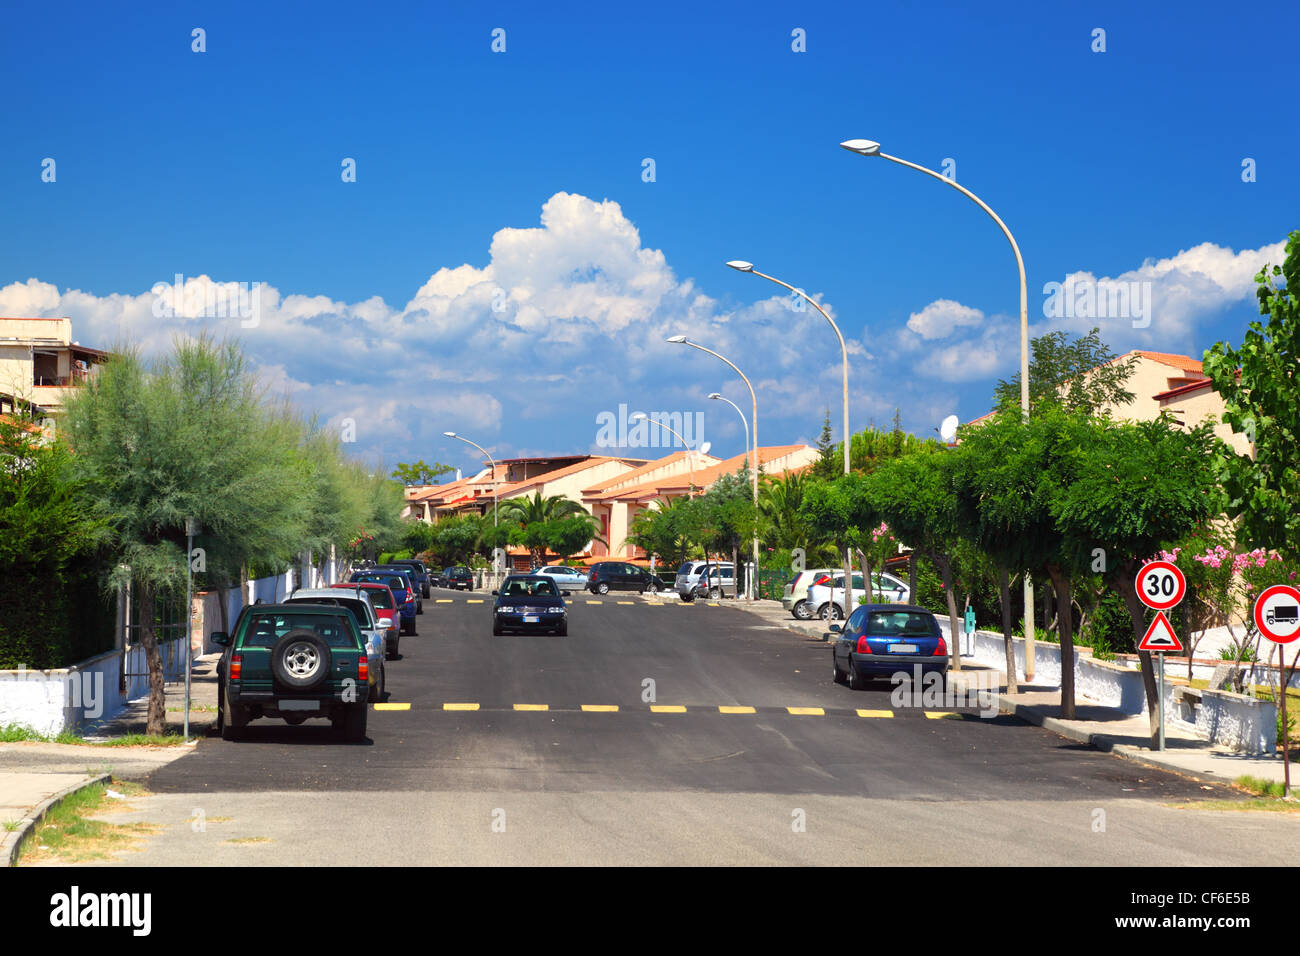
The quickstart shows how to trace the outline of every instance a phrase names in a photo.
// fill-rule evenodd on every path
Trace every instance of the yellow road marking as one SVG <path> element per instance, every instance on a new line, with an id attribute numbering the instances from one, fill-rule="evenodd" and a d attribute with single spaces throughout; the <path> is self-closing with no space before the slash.
<path id="1" fill-rule="evenodd" d="M 787 711 L 792 715 L 813 716 L 825 716 L 824 708 L 819 707 L 786 707 Z"/>
<path id="2" fill-rule="evenodd" d="M 585 712 L 616 712 L 620 709 L 618 705 L 593 705 L 585 704 L 580 707 Z"/>
<path id="3" fill-rule="evenodd" d="M 600 600 L 587 599 L 586 604 L 601 604 L 604 602 Z"/>
<path id="4" fill-rule="evenodd" d="M 376 703 L 373 708 L 377 711 L 409 711 L 411 706 L 410 703 Z"/>
<path id="5" fill-rule="evenodd" d="M 859 717 L 866 718 L 893 718 L 894 714 L 891 710 L 886 710 L 858 709 L 856 712 Z"/>
<path id="6" fill-rule="evenodd" d="M 444 703 L 443 707 L 445 711 L 475 711 L 479 710 L 480 705 L 477 703 Z"/>
<path id="7" fill-rule="evenodd" d="M 655 713 L 686 713 L 687 709 L 684 705 L 651 705 L 650 710 Z"/>
<path id="8" fill-rule="evenodd" d="M 755 708 L 751 706 L 731 706 L 721 705 L 718 709 L 721 714 L 752 714 L 756 713 Z"/>
<path id="9" fill-rule="evenodd" d="M 710 606 L 714 607 L 721 606 L 716 602 L 711 602 L 706 606 Z"/>
<path id="10" fill-rule="evenodd" d="M 467 599 L 467 603 L 479 604 L 484 603 L 484 599 Z"/>
<path id="11" fill-rule="evenodd" d="M 513 705 L 514 710 L 519 711 L 547 711 L 549 706 L 546 704 L 523 704 L 517 703 Z"/>
<path id="12" fill-rule="evenodd" d="M 961 716 L 955 712 L 925 711 L 926 718 L 933 719 L 940 719 L 957 717 Z"/>
<path id="13" fill-rule="evenodd" d="M 453 599 L 436 599 L 436 603 L 453 603 Z"/>
<path id="14" fill-rule="evenodd" d="M 632 605 L 636 603 L 632 601 L 623 601 L 621 600 L 616 602 L 621 605 Z"/>

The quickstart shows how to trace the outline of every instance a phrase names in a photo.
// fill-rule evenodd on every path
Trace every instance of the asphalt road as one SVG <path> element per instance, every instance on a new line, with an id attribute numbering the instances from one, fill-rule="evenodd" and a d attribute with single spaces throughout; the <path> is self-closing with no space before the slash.
<path id="1" fill-rule="evenodd" d="M 439 591 L 426 603 L 417 635 L 402 638 L 403 659 L 388 664 L 389 708 L 372 711 L 365 744 L 337 742 L 326 723 L 253 722 L 243 743 L 204 739 L 193 752 L 143 778 L 154 796 L 137 801 L 136 817 L 165 827 L 123 863 L 342 863 L 338 848 L 355 826 L 367 833 L 370 861 L 384 863 L 998 863 L 1286 862 L 1300 835 L 1296 820 L 1270 814 L 1174 809 L 1174 805 L 1233 794 L 1093 751 L 1007 717 L 982 718 L 975 711 L 896 706 L 889 685 L 857 692 L 831 682 L 828 646 L 762 622 L 734 606 L 647 604 L 635 596 L 575 597 L 567 636 L 492 636 L 490 595 Z"/>

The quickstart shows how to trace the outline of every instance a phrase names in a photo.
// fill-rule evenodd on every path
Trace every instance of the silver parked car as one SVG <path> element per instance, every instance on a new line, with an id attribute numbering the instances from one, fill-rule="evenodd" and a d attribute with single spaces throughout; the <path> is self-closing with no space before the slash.
<path id="1" fill-rule="evenodd" d="M 589 573 L 586 569 L 559 565 L 540 567 L 535 570 L 534 574 L 550 578 L 562 592 L 581 591 L 587 587 L 589 580 Z"/>
<path id="2" fill-rule="evenodd" d="M 679 567 L 675 579 L 675 588 L 680 598 L 684 601 L 692 601 L 697 597 L 703 596 L 706 592 L 703 586 L 706 569 L 733 569 L 731 562 L 692 560 L 684 563 Z M 734 590 L 734 578 L 732 585 Z"/>

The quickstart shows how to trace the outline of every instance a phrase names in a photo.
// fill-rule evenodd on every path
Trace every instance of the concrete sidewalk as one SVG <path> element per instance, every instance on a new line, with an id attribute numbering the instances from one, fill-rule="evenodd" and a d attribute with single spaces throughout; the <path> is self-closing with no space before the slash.
<path id="1" fill-rule="evenodd" d="M 189 724 L 191 738 L 206 736 L 216 725 L 217 688 L 216 663 L 222 655 L 216 653 L 197 658 L 191 668 L 191 705 Z M 94 723 L 81 731 L 81 735 L 90 741 L 99 742 L 131 734 L 144 734 L 147 726 L 148 700 L 147 694 L 132 701 L 114 717 Z M 183 680 L 165 684 L 166 734 L 181 734 L 184 728 L 185 684 Z"/>
<path id="2" fill-rule="evenodd" d="M 1194 777 L 1227 784 L 1244 775 L 1282 783 L 1284 769 L 1282 755 L 1249 755 L 1227 750 L 1197 736 L 1191 726 L 1175 720 L 1166 723 L 1166 750 L 1152 750 L 1147 715 L 1127 716 L 1077 694 L 1074 719 L 1060 718 L 1060 686 L 1020 685 L 1018 694 L 1006 694 L 1006 673 L 962 659 L 961 671 L 950 674 L 956 687 L 973 691 L 982 688 L 996 692 L 999 710 L 1072 740 L 1124 758 Z M 780 625 L 811 640 L 830 641 L 829 622 L 819 621 L 799 622 L 776 601 L 764 600 L 750 603 L 742 599 L 717 602 L 719 606 L 744 611 L 772 625 Z M 1300 755 L 1293 754 L 1292 785 L 1300 789 Z M 940 616 L 940 625 L 947 637 L 948 617 Z M 660 602 L 677 603 L 676 594 Z"/>

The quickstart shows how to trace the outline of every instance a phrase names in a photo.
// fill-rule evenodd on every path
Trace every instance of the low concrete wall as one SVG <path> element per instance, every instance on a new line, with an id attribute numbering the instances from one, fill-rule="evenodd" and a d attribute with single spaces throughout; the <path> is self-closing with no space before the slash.
<path id="1" fill-rule="evenodd" d="M 123 709 L 128 701 L 148 693 L 147 660 L 142 645 L 133 645 L 125 653 L 120 650 L 109 651 L 67 668 L 44 670 L 0 670 L 0 726 L 15 724 L 48 736 L 78 730 L 90 722 L 113 717 Z M 161 645 L 165 678 L 170 681 L 184 678 L 183 640 L 172 640 Z"/>
<path id="2" fill-rule="evenodd" d="M 1105 706 L 1113 707 L 1122 713 L 1130 715 L 1146 713 L 1146 698 L 1141 673 L 1108 661 L 1098 661 L 1089 656 L 1082 656 L 1077 660 L 1076 675 L 1076 692 Z"/>
<path id="3" fill-rule="evenodd" d="M 1200 690 L 1190 694 L 1185 687 L 1174 688 L 1165 683 L 1166 721 L 1176 720 L 1193 725 L 1198 736 L 1215 744 L 1242 754 L 1272 754 L 1276 753 L 1277 707 L 1273 702 L 1224 691 Z M 1196 701 L 1194 708 L 1190 701 Z"/>

